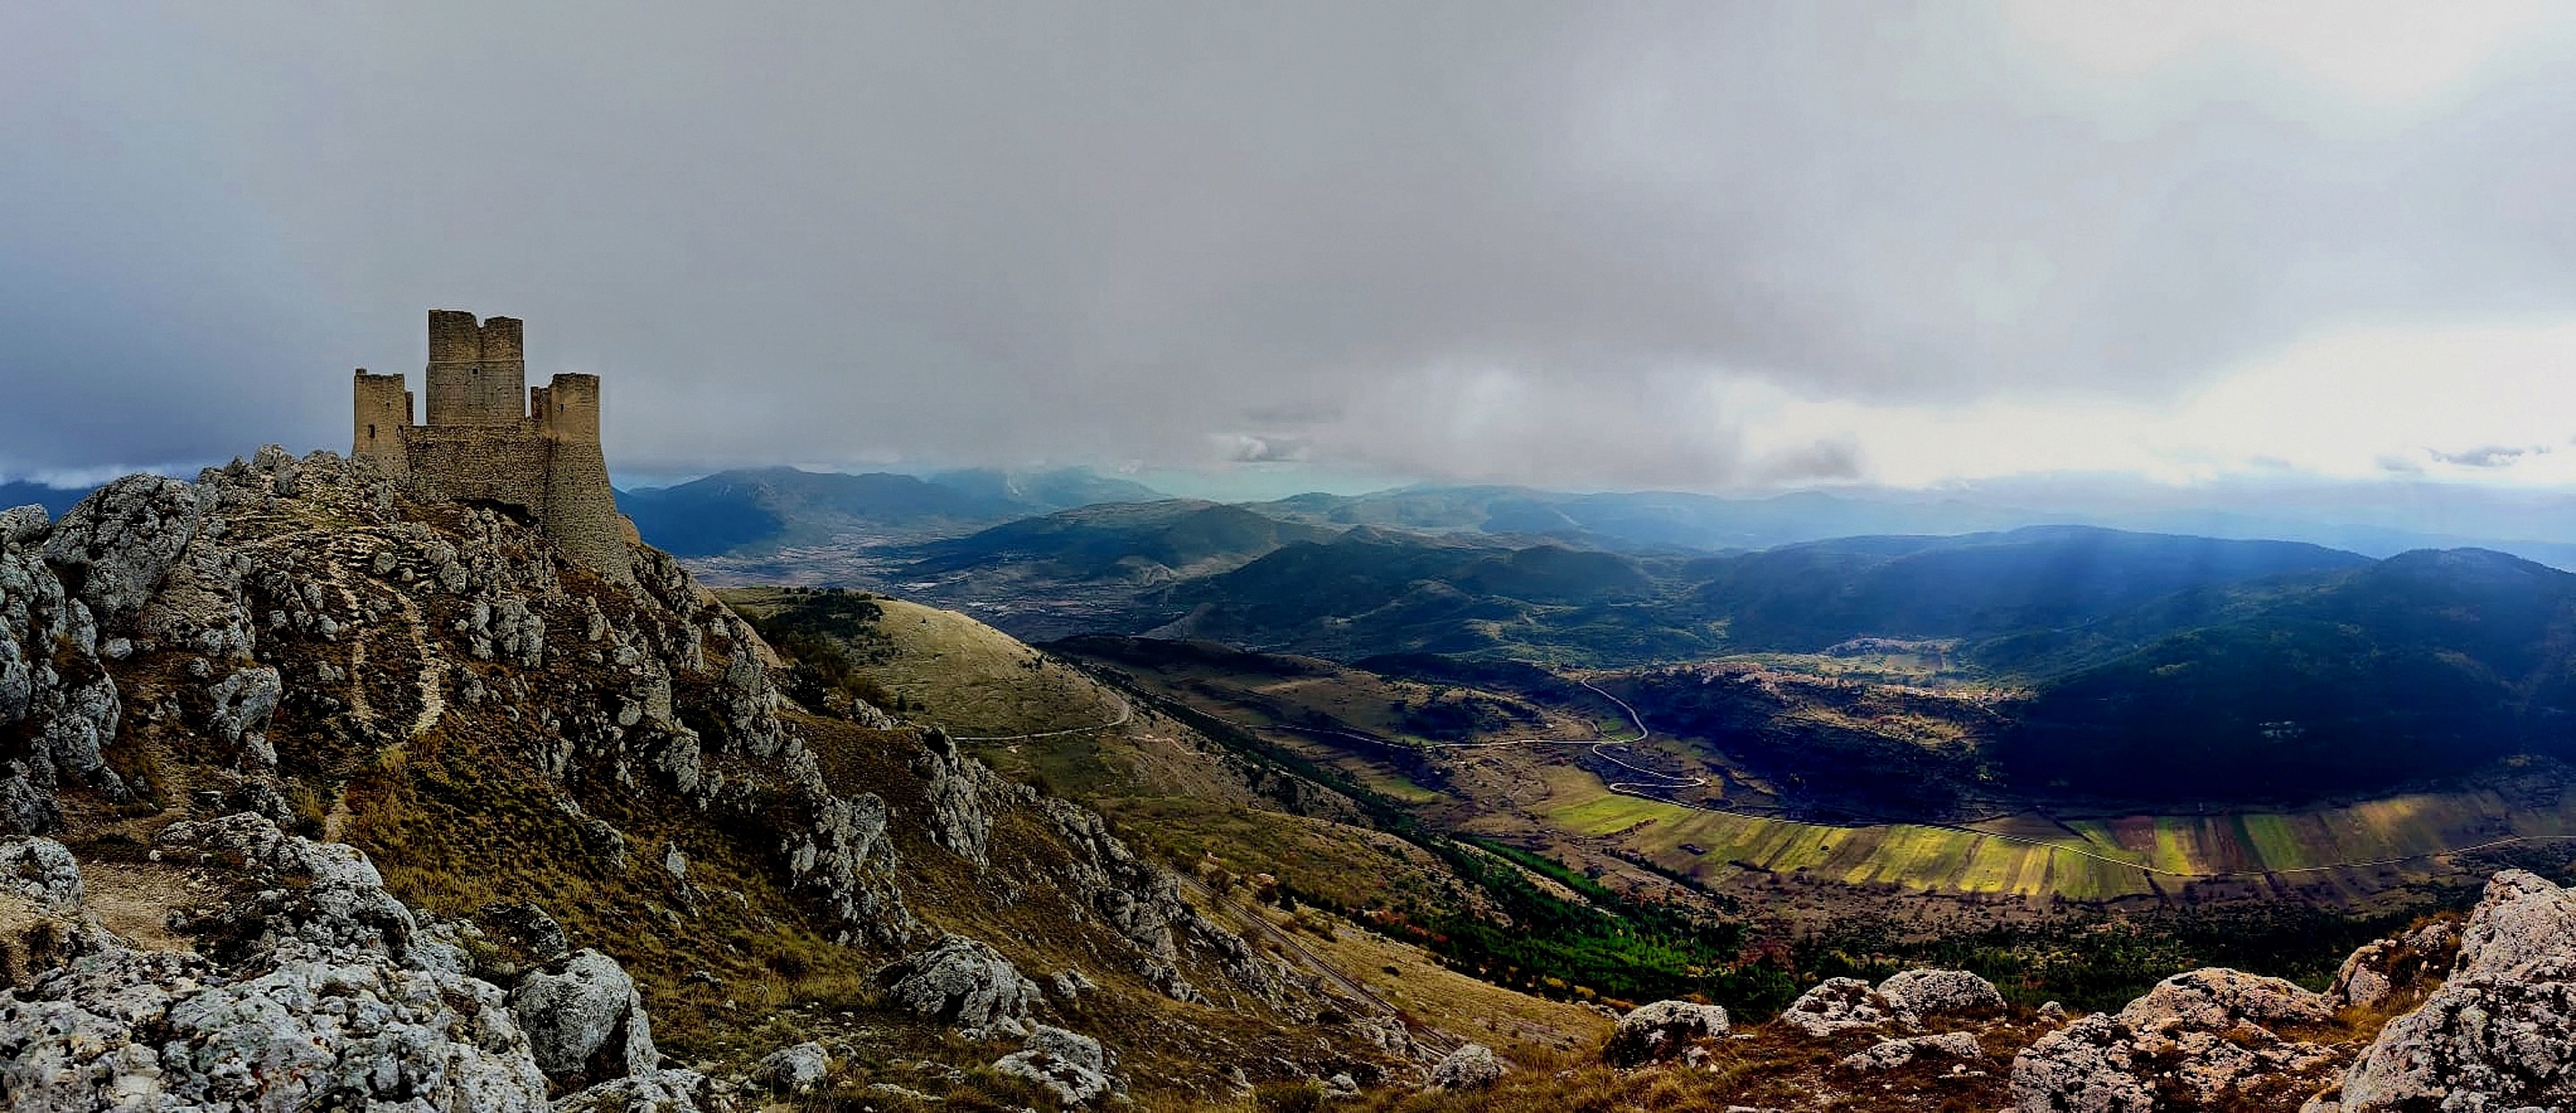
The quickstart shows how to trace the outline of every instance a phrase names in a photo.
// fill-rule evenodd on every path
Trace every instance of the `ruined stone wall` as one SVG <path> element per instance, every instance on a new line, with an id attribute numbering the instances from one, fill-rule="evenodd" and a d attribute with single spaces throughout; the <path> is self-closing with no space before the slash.
<path id="1" fill-rule="evenodd" d="M 551 445 L 526 428 L 470 427 L 420 427 L 407 435 L 407 457 L 413 498 L 420 501 L 481 500 L 519 508 L 533 522 L 539 520 L 546 505 Z"/>
<path id="2" fill-rule="evenodd" d="M 354 375 L 353 457 L 372 459 L 385 473 L 398 479 L 409 477 L 406 436 L 410 427 L 411 397 L 402 375 L 373 375 L 360 368 Z"/>
<path id="3" fill-rule="evenodd" d="M 428 411 L 424 424 L 434 427 L 463 425 L 516 426 L 525 421 L 525 368 L 522 321 L 500 316 L 479 323 L 471 312 L 433 309 L 429 314 Z"/>

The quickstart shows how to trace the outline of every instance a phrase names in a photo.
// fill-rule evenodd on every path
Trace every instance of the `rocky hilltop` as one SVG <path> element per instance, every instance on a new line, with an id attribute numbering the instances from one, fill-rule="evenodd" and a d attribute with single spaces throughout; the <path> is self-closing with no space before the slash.
<path id="1" fill-rule="evenodd" d="M 2576 893 L 2518 869 L 2497 874 L 2468 914 L 2429 917 L 2354 952 L 2323 991 L 2234 969 L 2185 971 L 2118 1009 L 2087 1015 L 2019 999 L 1966 970 L 1811 980 L 1775 1019 L 1731 1001 L 1548 1004 L 1427 964 L 1337 913 L 1251 914 L 1159 863 L 1091 808 L 997 774 L 935 726 L 901 721 L 848 685 L 818 691 L 813 661 L 789 669 L 756 630 L 664 554 L 636 545 L 631 583 L 594 574 L 505 507 L 412 501 L 365 462 L 271 450 L 189 481 L 132 476 L 53 519 L 35 507 L 0 512 L 0 1098 L 9 1109 L 553 1109 L 1244 1107 L 1457 1110 L 1616 1108 L 2398 1111 L 2555 1109 L 2576 1105 Z M 1181 724 L 1143 707 L 1131 728 L 1167 777 L 1187 765 L 1229 820 L 1257 797 L 1304 800 L 1258 829 L 1323 841 L 1361 831 L 1350 799 L 1191 749 Z M 1384 966 L 1449 1033 L 1338 971 L 1316 951 Z M 1427 866 L 1360 838 L 1351 851 L 1399 880 Z M 1580 1042 L 1524 1007 L 1584 1017 Z"/>
<path id="2" fill-rule="evenodd" d="M 1193 908 L 1176 876 L 1133 851 L 1096 813 L 998 777 L 931 728 L 902 725 L 863 701 L 817 716 L 781 697 L 761 638 L 664 553 L 635 545 L 631 584 L 597 576 L 504 507 L 412 503 L 369 462 L 268 450 L 190 481 L 135 475 L 105 487 L 55 521 L 34 506 L 0 513 L 0 836 L 7 991 L 0 1000 L 0 1094 L 12 1108 L 497 1108 L 721 1105 L 727 1092 L 811 1085 L 853 1047 L 761 1042 L 828 1030 L 852 1039 L 982 1041 L 943 1054 L 1067 1104 L 1098 1101 L 1136 1077 L 1160 1087 L 1232 1089 L 1246 1060 L 1314 1076 L 1421 1072 L 1404 1031 L 1349 1024 L 1299 1035 L 1325 1006 L 1300 975 Z"/>

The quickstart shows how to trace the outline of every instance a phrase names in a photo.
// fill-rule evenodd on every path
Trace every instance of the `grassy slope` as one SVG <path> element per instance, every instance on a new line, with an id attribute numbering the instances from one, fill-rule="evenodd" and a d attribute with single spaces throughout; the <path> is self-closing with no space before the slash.
<path id="1" fill-rule="evenodd" d="M 963 744 L 1008 775 L 1040 781 L 1104 812 L 1134 841 L 1174 863 L 1246 877 L 1260 873 L 1345 908 L 1425 909 L 1474 905 L 1477 895 L 1437 861 L 1402 839 L 1330 817 L 1348 803 L 1314 800 L 1316 815 L 1291 815 L 1257 789 L 1261 771 L 1246 768 L 1187 725 L 1138 706 L 1127 724 L 1048 737 Z M 960 735 L 1031 733 L 1109 722 L 1125 701 L 1082 671 L 961 614 L 880 597 L 884 615 L 862 647 L 870 674 L 918 705 L 917 720 L 948 725 Z M 1607 1022 L 1587 1009 L 1522 994 L 1448 971 L 1428 953 L 1310 910 L 1339 925 L 1329 946 L 1309 936 L 1305 943 L 1372 988 L 1395 985 L 1408 1012 L 1436 1028 L 1543 1049 L 1597 1042 Z M 768 589 L 728 589 L 722 595 L 749 616 L 763 616 L 795 599 Z M 1508 1017 L 1511 1023 L 1489 1031 L 1486 1022 Z"/>

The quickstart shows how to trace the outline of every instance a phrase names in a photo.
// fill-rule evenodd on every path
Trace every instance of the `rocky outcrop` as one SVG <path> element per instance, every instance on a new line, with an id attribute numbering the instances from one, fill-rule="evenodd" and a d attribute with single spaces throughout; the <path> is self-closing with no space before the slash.
<path id="1" fill-rule="evenodd" d="M 1100 815 L 1069 801 L 1031 794 L 1023 799 L 1037 808 L 1075 855 L 1063 877 L 1078 901 L 1126 939 L 1137 951 L 1137 972 L 1168 996 L 1185 1001 L 1203 1001 L 1205 996 L 1183 976 L 1178 964 L 1185 943 L 1212 959 L 1230 979 L 1257 999 L 1275 1003 L 1283 998 L 1283 980 L 1277 967 L 1254 951 L 1241 937 L 1208 921 L 1183 899 L 1177 877 L 1164 867 L 1140 858 L 1110 832 Z"/>
<path id="2" fill-rule="evenodd" d="M 61 830 L 62 820 L 55 794 L 65 784 L 92 784 L 114 799 L 125 799 L 128 785 L 105 765 L 102 748 L 116 733 L 122 709 L 116 686 L 98 659 L 99 632 L 89 607 L 66 590 L 54 571 L 28 545 L 34 539 L 23 524 L 12 531 L 21 540 L 0 545 L 0 834 L 39 834 Z"/>
<path id="3" fill-rule="evenodd" d="M 545 1110 L 547 1089 L 529 1042 L 498 986 L 467 974 L 459 951 L 412 937 L 415 915 L 383 893 L 371 866 L 350 848 L 282 835 L 262 816 L 175 825 L 164 851 L 201 854 L 208 869 L 236 869 L 249 894 L 214 917 L 226 943 L 209 955 L 143 950 L 90 925 L 80 943 L 86 952 L 41 975 L 28 988 L 0 994 L 0 1088 L 18 1108 L 86 1110 L 187 1107 L 275 1110 L 359 1106 L 429 1110 Z M 42 892 L 61 902 L 78 891 L 77 880 L 62 878 L 57 854 L 32 843 L 33 852 L 14 860 L 44 863 Z"/>
<path id="4" fill-rule="evenodd" d="M 194 540 L 220 495 L 213 487 L 158 476 L 136 475 L 119 479 L 93 493 L 55 523 L 43 552 L 45 561 L 59 571 L 62 581 L 107 630 L 118 633 L 128 632 L 183 551 Z"/>
<path id="5" fill-rule="evenodd" d="M 556 1101 L 551 1113 L 696 1113 L 703 1108 L 725 1108 L 708 1101 L 709 1081 L 697 1072 L 684 1069 L 667 1069 L 603 1082 Z"/>
<path id="6" fill-rule="evenodd" d="M 1778 1020 L 1813 1037 L 1825 1037 L 1841 1031 L 1881 1028 L 1892 1019 L 1892 1015 L 1866 982 L 1856 978 L 1839 977 L 1828 979 L 1809 989 L 1782 1012 Z"/>
<path id="7" fill-rule="evenodd" d="M 547 966 L 525 973 L 509 994 L 509 1005 L 527 1034 L 535 1060 L 548 1076 L 561 1083 L 577 1086 L 604 1079 L 651 1073 L 658 1063 L 645 1007 L 631 979 L 613 958 L 585 948 Z"/>
<path id="8" fill-rule="evenodd" d="M 85 887 L 72 854 L 61 844 L 47 838 L 0 838 L 0 891 L 20 896 L 38 910 L 50 913 L 76 913 L 81 909 Z"/>
<path id="9" fill-rule="evenodd" d="M 2204 1108 L 2230 1101 L 2279 1100 L 2312 1092 L 2340 1057 L 2331 1047 L 2284 1038 L 2273 1029 L 2287 1025 L 2320 1024 L 2332 1018 L 2327 999 L 2284 980 L 2213 968 L 2172 976 L 2115 1014 L 2090 1015 L 2041 1038 L 2015 1058 L 2010 1086 L 2016 1108 L 2024 1113 L 2142 1113 L 2171 1108 Z"/>
<path id="10" fill-rule="evenodd" d="M 1502 1060 L 1483 1044 L 1470 1043 L 1462 1046 L 1435 1065 L 1429 1075 L 1429 1085 L 1436 1090 L 1460 1091 L 1484 1089 L 1499 1081 L 1508 1070 Z"/>
<path id="11" fill-rule="evenodd" d="M 2417 926 L 2392 937 L 2364 944 L 2344 960 L 2325 994 L 2334 1006 L 2376 1009 L 2395 1001 L 2400 995 L 2436 983 L 2450 968 L 2460 948 L 2461 922 L 2446 918 Z"/>
<path id="12" fill-rule="evenodd" d="M 1897 1069 L 1925 1057 L 1971 1060 L 1984 1058 L 1984 1051 L 1973 1033 L 1961 1031 L 1882 1041 L 1863 1051 L 1842 1058 L 1837 1064 L 1843 1069 L 1869 1073 Z"/>
<path id="13" fill-rule="evenodd" d="M 972 1039 L 1027 1035 L 1032 1010 L 1041 1003 L 1039 987 L 990 946 L 963 936 L 950 936 L 928 950 L 909 955 L 877 971 L 890 1001 L 925 1018 L 954 1026 Z"/>
<path id="14" fill-rule="evenodd" d="M 169 808 L 191 818 L 162 830 L 150 850 L 172 866 L 226 874 L 238 883 L 171 926 L 197 938 L 212 977 L 259 968 L 281 955 L 476 982 L 523 1006 L 511 1031 L 553 1070 L 556 1091 L 629 1070 L 627 1088 L 661 1086 L 632 984 L 600 974 L 560 936 L 513 931 L 506 916 L 477 916 L 489 927 L 425 919 L 385 893 L 375 867 L 351 847 L 302 839 L 283 829 L 381 832 L 367 799 L 333 798 L 362 778 L 460 754 L 501 763 L 538 822 L 558 824 L 568 868 L 628 869 L 627 827 L 668 871 L 673 922 L 735 893 L 744 864 L 763 869 L 834 942 L 911 950 L 936 931 L 914 918 L 897 883 L 898 853 L 952 855 L 987 871 L 999 902 L 1068 900 L 1089 970 L 1133 972 L 1170 997 L 1221 1005 L 1288 1002 L 1296 991 L 1282 965 L 1197 913 L 1170 872 L 1132 852 L 1095 813 L 1003 779 L 932 731 L 909 764 L 919 783 L 835 787 L 773 685 L 769 649 L 669 556 L 638 548 L 631 585 L 585 574 L 528 525 L 485 506 L 412 506 L 368 464 L 320 452 L 299 459 L 272 447 L 187 482 L 144 476 L 111 484 L 57 523 L 37 511 L 0 515 L 0 834 L 59 830 L 64 817 Z M 1003 969 L 981 1006 L 940 994 L 963 1028 L 1025 1033 L 1038 1002 L 1033 985 L 986 948 Z M 636 803 L 738 836 L 685 866 L 662 830 L 637 827 Z M 998 831 L 1006 820 L 1045 871 L 1005 870 Z M 1068 980 L 1063 1007 L 1091 987 Z"/>
<path id="15" fill-rule="evenodd" d="M 1729 1018 L 1723 1007 L 1668 999 L 1636 1008 L 1620 1019 L 1602 1051 L 1603 1060 L 1613 1066 L 1631 1067 L 1675 1057 L 1695 1041 L 1725 1035 L 1729 1028 Z"/>
<path id="16" fill-rule="evenodd" d="M 824 1080 L 830 1070 L 830 1058 L 820 1043 L 806 1042 L 777 1050 L 759 1060 L 749 1074 L 750 1082 L 773 1093 L 794 1095 L 811 1091 Z"/>
<path id="17" fill-rule="evenodd" d="M 1909 1026 L 1919 1026 L 1935 1017 L 2000 1013 L 2006 1004 L 1999 990 L 1989 981 L 1965 970 L 1917 969 L 1897 973 L 1880 982 L 1875 993 L 1897 1020 Z"/>
<path id="18" fill-rule="evenodd" d="M 1114 1061 L 1096 1039 L 1055 1027 L 1040 1025 L 1031 1033 L 1022 1049 L 996 1060 L 994 1068 L 1003 1074 L 1026 1079 L 1046 1088 L 1065 1107 L 1097 1104 L 1109 1096 L 1115 1086 L 1109 1073 Z"/>
<path id="19" fill-rule="evenodd" d="M 1818 1039 L 1839 1032 L 1882 1028 L 1894 1024 L 1916 1029 L 1939 1016 L 1992 1014 L 2002 1010 L 2005 1003 L 1998 989 L 1986 979 L 1965 971 L 1917 968 L 1892 975 L 1874 987 L 1859 979 L 1845 977 L 1826 979 L 1800 996 L 1780 1016 L 1779 1021 Z"/>
<path id="20" fill-rule="evenodd" d="M 2522 870 L 2495 874 L 2459 935 L 2457 959 L 2447 980 L 2417 1010 L 2389 1022 L 2346 1073 L 2337 1100 L 2322 1101 L 2314 1108 L 2354 1113 L 2422 1109 L 2499 1110 L 2576 1105 L 2576 894 Z"/>
<path id="21" fill-rule="evenodd" d="M 242 871 L 248 886 L 243 897 L 189 927 L 205 936 L 216 958 L 229 959 L 272 951 L 293 940 L 328 956 L 380 952 L 399 962 L 420 959 L 445 969 L 464 970 L 466 960 L 451 946 L 421 939 L 418 921 L 407 907 L 385 892 L 380 874 L 361 852 L 343 844 L 317 842 L 282 832 L 270 818 L 252 813 L 240 813 L 211 820 L 178 822 L 165 828 L 156 840 L 167 858 Z M 428 953 L 415 957 L 416 946 Z"/>

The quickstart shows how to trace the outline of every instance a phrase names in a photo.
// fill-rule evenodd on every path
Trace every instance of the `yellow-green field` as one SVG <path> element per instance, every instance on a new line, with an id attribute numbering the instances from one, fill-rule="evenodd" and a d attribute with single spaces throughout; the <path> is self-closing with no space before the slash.
<path id="1" fill-rule="evenodd" d="M 2399 867 L 2428 870 L 2436 856 L 2510 840 L 2576 836 L 2576 800 L 2538 808 L 2495 791 L 2416 794 L 2313 810 L 2192 816 L 2139 816 L 2059 821 L 2031 814 L 1984 822 L 1969 829 L 1913 825 L 1838 827 L 1712 812 L 1610 793 L 1588 772 L 1552 765 L 1536 771 L 1549 789 L 1537 814 L 1568 835 L 1601 839 L 1672 869 L 1713 881 L 1762 870 L 1861 884 L 1885 883 L 1920 889 L 2093 900 L 2153 894 L 2148 868 L 2164 888 L 2221 877 L 2274 877 L 2295 882 L 2303 876 Z"/>

